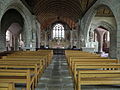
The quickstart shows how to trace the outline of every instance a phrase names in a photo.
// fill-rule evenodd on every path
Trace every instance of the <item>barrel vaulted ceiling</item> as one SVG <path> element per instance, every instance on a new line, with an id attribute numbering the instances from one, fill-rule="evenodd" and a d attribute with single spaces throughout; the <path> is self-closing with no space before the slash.
<path id="1" fill-rule="evenodd" d="M 45 29 L 46 28 L 51 24 L 56 21 L 62 21 L 66 23 L 71 27 L 69 28 L 74 28 L 76 25 L 77 20 L 83 16 L 86 12 L 97 0 L 21 0 L 27 5 L 29 5 L 27 6 L 31 8 L 30 9 L 37 17 L 42 26 L 42 29 Z M 105 13 L 105 10 L 104 11 Z M 99 15 L 99 12 L 98 13 Z"/>

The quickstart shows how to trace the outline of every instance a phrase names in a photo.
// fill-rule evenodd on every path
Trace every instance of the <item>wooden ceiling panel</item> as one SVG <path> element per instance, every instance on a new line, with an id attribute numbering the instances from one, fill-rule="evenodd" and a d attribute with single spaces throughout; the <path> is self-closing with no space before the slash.
<path id="1" fill-rule="evenodd" d="M 79 18 L 83 18 L 82 17 L 85 13 L 97 0 L 23 0 L 21 1 L 26 1 L 27 4 L 28 2 L 28 4 L 32 9 L 33 12 L 37 17 L 44 28 L 48 27 L 53 21 L 58 20 L 57 17 L 58 18 L 58 17 L 62 19 L 58 19 L 64 21 L 65 23 L 70 24 L 68 25 L 72 28 L 74 28 L 76 22 Z"/>

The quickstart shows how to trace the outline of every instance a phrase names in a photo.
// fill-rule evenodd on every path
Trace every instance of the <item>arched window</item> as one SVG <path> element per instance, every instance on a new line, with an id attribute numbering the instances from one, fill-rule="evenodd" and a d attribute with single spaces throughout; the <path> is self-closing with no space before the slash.
<path id="1" fill-rule="evenodd" d="M 57 39 L 61 39 L 65 37 L 65 33 L 64 28 L 62 24 L 56 24 L 53 28 L 53 40 L 54 38 Z"/>
<path id="2" fill-rule="evenodd" d="M 6 41 L 10 41 L 10 34 L 11 34 L 9 30 L 7 30 L 6 35 Z"/>

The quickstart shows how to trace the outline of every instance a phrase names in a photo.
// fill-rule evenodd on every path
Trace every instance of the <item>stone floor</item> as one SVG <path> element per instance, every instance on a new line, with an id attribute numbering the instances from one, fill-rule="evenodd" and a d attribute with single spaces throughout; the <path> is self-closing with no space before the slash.
<path id="1" fill-rule="evenodd" d="M 34 90 L 74 90 L 73 85 L 72 77 L 70 75 L 68 70 L 68 66 L 66 60 L 65 61 L 65 56 L 63 55 L 54 55 L 53 58 L 52 62 L 45 71 L 41 78 L 40 79 L 39 84 L 38 82 L 38 87 Z"/>

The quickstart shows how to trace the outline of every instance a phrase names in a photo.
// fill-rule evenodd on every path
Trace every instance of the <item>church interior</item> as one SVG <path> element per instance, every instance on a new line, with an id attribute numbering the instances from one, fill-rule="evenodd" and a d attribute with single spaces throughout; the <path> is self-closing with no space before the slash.
<path id="1" fill-rule="evenodd" d="M 120 0 L 0 0 L 0 90 L 119 90 L 120 88 L 120 40 Z"/>

